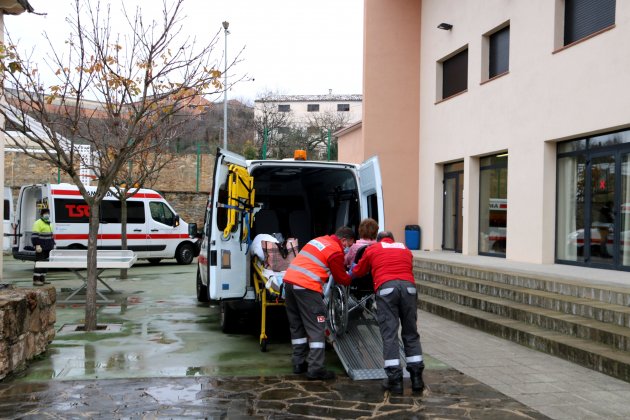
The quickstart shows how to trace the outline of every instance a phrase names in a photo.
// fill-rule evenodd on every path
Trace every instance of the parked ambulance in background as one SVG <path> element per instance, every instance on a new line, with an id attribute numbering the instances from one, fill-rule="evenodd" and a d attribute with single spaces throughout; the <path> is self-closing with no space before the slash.
<path id="1" fill-rule="evenodd" d="M 71 184 L 35 184 L 22 187 L 17 200 L 16 211 L 16 234 L 12 250 L 14 258 L 24 260 L 34 260 L 35 252 L 31 242 L 32 227 L 42 208 L 49 208 L 51 221 L 54 227 L 54 236 L 57 249 L 87 249 L 89 226 L 89 209 L 76 186 Z M 196 239 L 189 237 L 188 224 L 181 219 L 166 200 L 156 191 L 148 189 L 141 190 L 127 200 L 127 248 L 134 251 L 140 259 L 146 259 L 155 264 L 166 258 L 175 258 L 179 264 L 190 264 L 196 255 Z M 100 210 L 100 225 L 98 235 L 98 249 L 121 249 L 121 203 L 112 193 L 108 193 L 102 202 Z M 95 193 L 97 187 L 86 187 L 89 193 Z"/>
<path id="2" fill-rule="evenodd" d="M 3 240 L 3 251 L 9 251 L 11 248 L 11 240 L 13 232 L 12 224 L 14 211 L 12 193 L 10 187 L 4 187 L 4 195 L 3 228 L 4 235 Z"/>

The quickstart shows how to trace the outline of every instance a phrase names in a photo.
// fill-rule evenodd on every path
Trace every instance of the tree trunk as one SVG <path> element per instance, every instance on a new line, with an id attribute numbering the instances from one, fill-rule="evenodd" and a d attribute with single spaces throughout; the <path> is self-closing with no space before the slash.
<path id="1" fill-rule="evenodd" d="M 126 251 L 127 247 L 127 205 L 126 192 L 122 191 L 120 196 L 121 210 L 121 249 Z M 120 280 L 127 279 L 128 275 L 127 276 L 128 269 L 121 269 L 120 274 Z"/>
<path id="2" fill-rule="evenodd" d="M 97 328 L 96 301 L 97 279 L 97 238 L 99 226 L 99 206 L 93 202 L 89 202 L 89 231 L 87 257 L 87 281 L 86 292 L 85 315 L 85 331 L 95 331 Z"/>

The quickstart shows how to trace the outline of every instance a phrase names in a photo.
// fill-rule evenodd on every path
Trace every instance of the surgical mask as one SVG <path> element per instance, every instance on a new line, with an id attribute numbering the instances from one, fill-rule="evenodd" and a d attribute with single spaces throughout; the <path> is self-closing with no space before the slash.
<path id="1" fill-rule="evenodd" d="M 49 214 L 44 214 L 42 217 L 43 220 L 45 221 L 49 221 L 50 217 Z"/>
<path id="2" fill-rule="evenodd" d="M 350 248 L 351 247 L 345 247 L 344 250 L 344 254 L 347 254 L 349 252 Z"/>

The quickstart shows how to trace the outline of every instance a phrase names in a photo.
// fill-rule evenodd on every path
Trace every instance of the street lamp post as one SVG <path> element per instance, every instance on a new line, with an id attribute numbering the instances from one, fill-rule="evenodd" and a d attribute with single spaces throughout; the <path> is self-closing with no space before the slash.
<path id="1" fill-rule="evenodd" d="M 229 25 L 229 22 L 225 21 L 222 24 L 224 29 L 225 45 L 224 55 L 225 57 L 224 85 L 224 110 L 223 121 L 224 125 L 223 130 L 223 148 L 227 151 L 227 36 L 229 33 L 228 29 Z"/>

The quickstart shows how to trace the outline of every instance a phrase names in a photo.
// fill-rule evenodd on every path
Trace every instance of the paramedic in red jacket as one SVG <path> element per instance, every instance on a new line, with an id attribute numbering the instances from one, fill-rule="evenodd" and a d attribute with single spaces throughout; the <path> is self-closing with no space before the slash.
<path id="1" fill-rule="evenodd" d="M 404 244 L 395 242 L 391 232 L 380 232 L 377 237 L 377 243 L 368 247 L 359 261 L 351 271 L 352 277 L 362 277 L 371 271 L 376 295 L 377 317 L 383 342 L 383 350 L 384 366 L 387 376 L 383 384 L 384 388 L 395 394 L 403 394 L 402 370 L 399 358 L 399 348 L 398 339 L 399 319 L 402 326 L 401 335 L 406 356 L 407 368 L 410 374 L 413 392 L 421 392 L 424 387 L 422 376 L 424 368 L 420 339 L 417 329 L 417 296 L 413 271 L 413 257 L 411 252 Z"/>
<path id="2" fill-rule="evenodd" d="M 344 253 L 355 241 L 354 232 L 348 227 L 340 227 L 334 235 L 318 237 L 308 242 L 297 255 L 287 270 L 283 279 L 285 290 L 285 305 L 289 322 L 293 353 L 292 360 L 295 374 L 307 372 L 307 378 L 311 380 L 326 380 L 335 378 L 334 373 L 326 370 L 324 366 L 325 356 L 325 342 L 326 308 L 323 298 L 323 287 L 331 274 L 337 283 L 344 285 L 350 285 L 351 277 L 346 273 L 344 263 Z"/>

